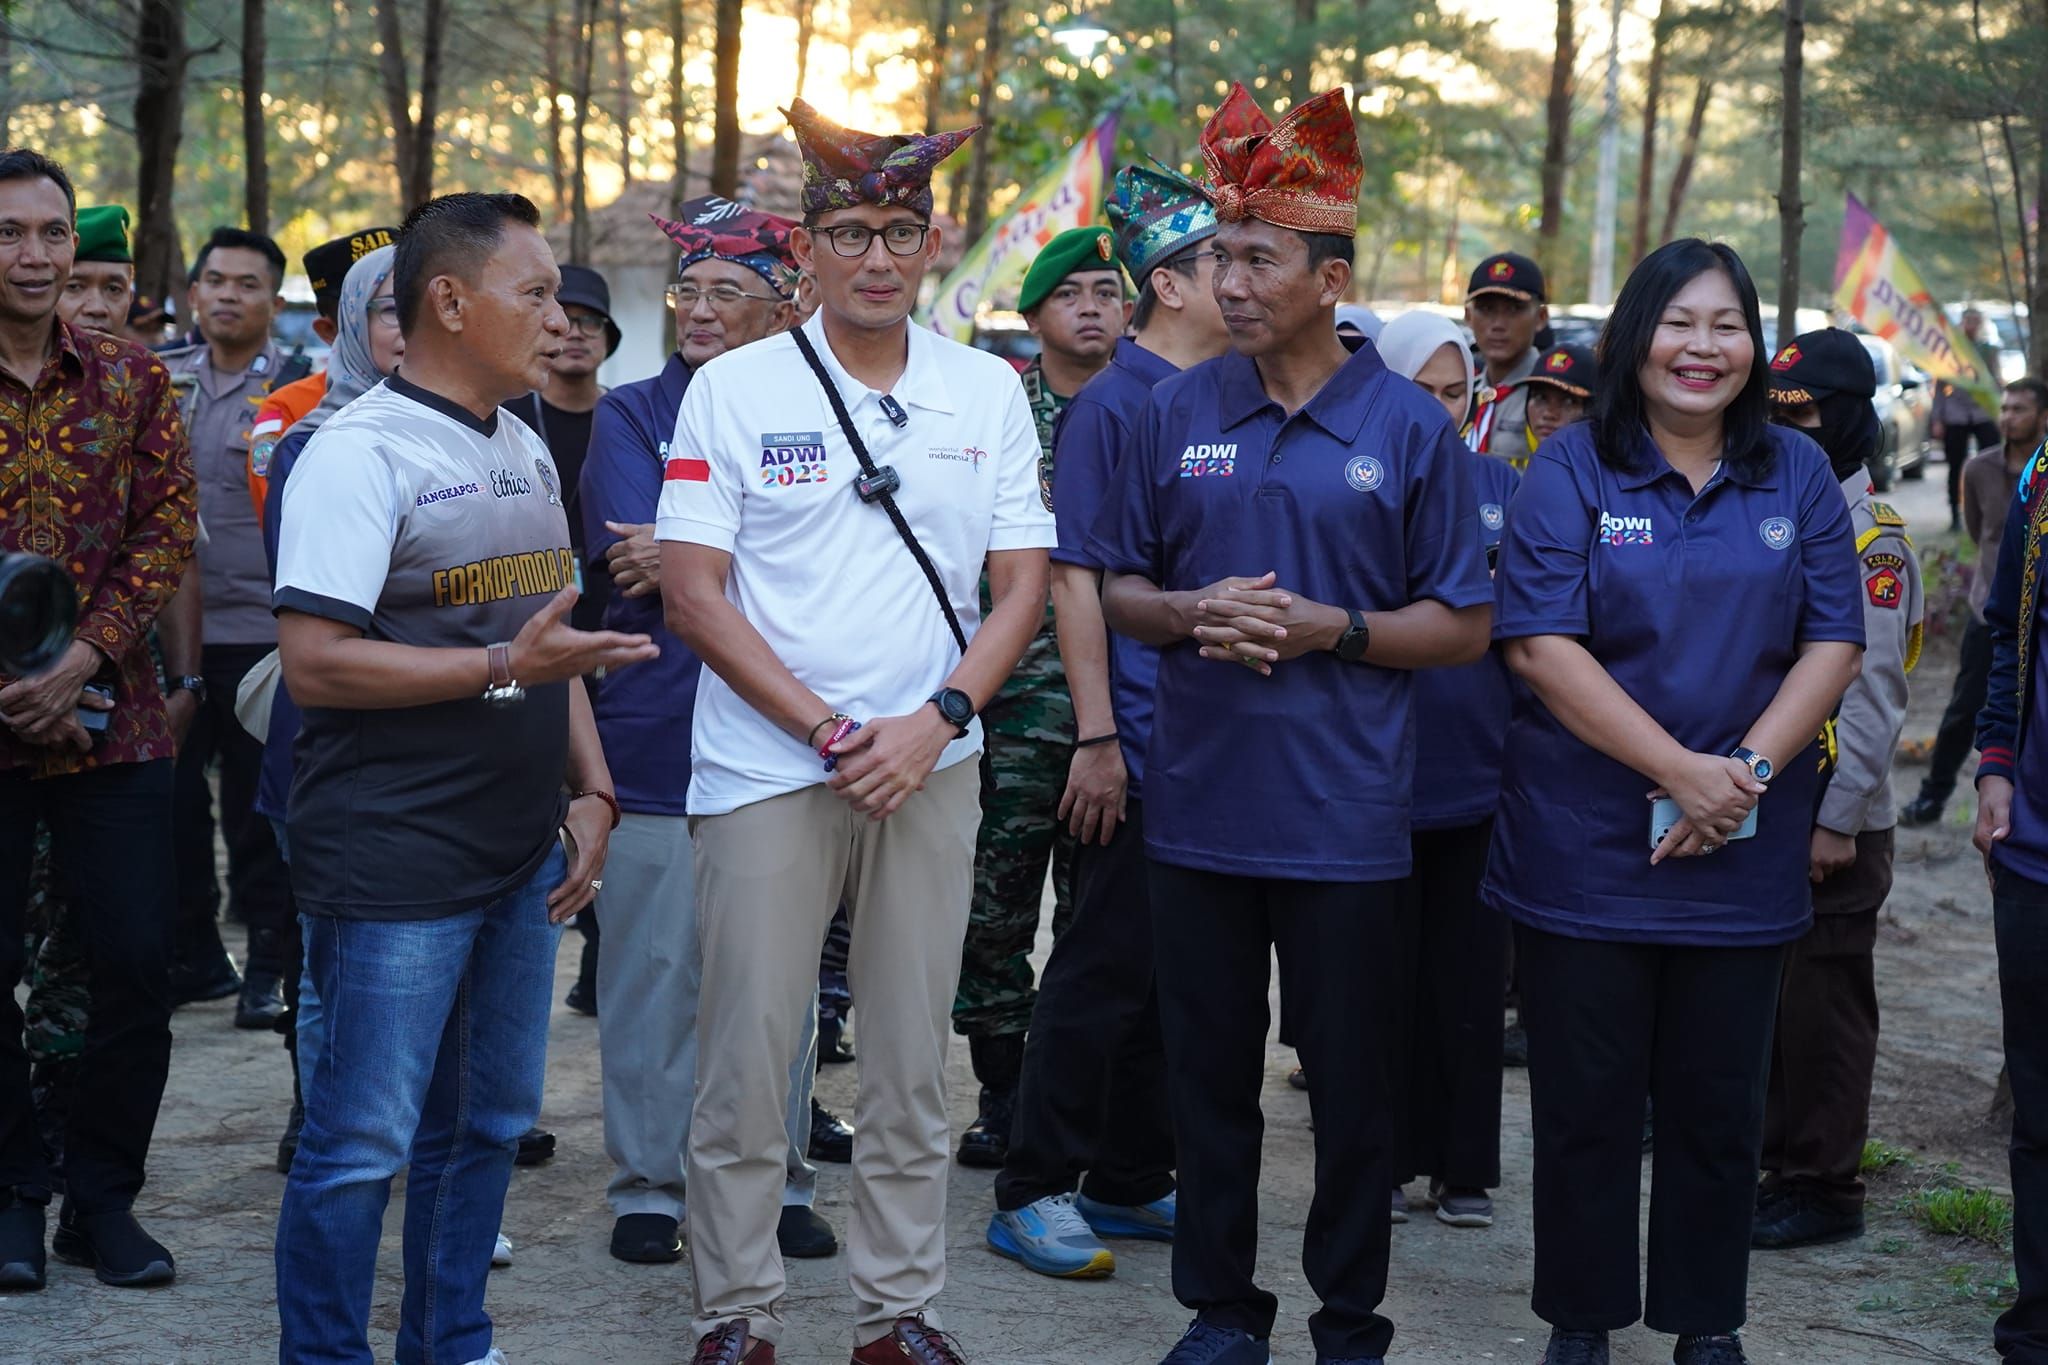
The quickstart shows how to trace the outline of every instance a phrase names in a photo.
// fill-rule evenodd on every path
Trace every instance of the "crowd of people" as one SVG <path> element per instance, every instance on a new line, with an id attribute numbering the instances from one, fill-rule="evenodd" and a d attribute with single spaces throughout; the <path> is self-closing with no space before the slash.
<path id="1" fill-rule="evenodd" d="M 1889 785 L 1923 624 L 1920 565 L 1897 512 L 1871 495 L 1876 373 L 1856 336 L 1830 327 L 1766 352 L 1755 284 L 1733 250 L 1690 237 L 1657 248 L 1630 273 L 1596 348 L 1548 344 L 1544 271 L 1512 251 L 1479 263 L 1459 323 L 1424 309 L 1383 321 L 1349 301 L 1362 157 L 1342 90 L 1270 115 L 1237 86 L 1202 130 L 1200 182 L 1151 163 L 1118 171 L 1100 224 L 1046 241 L 1020 287 L 1037 356 L 1022 373 L 910 320 L 942 235 L 931 214 L 934 170 L 979 131 L 877 136 L 791 107 L 804 173 L 800 221 L 706 196 L 653 223 L 648 250 L 676 250 L 675 348 L 658 374 L 606 391 L 597 372 L 622 341 L 602 276 L 557 260 L 520 195 L 457 192 L 308 252 L 324 371 L 271 340 L 286 257 L 260 232 L 217 229 L 191 267 L 191 334 L 164 348 L 134 291 L 124 209 L 79 205 L 63 168 L 26 148 L 0 153 L 0 549 L 56 558 L 77 581 L 76 639 L 49 670 L 0 682 L 0 976 L 30 991 L 0 1022 L 0 1289 L 41 1289 L 49 1250 L 119 1287 L 169 1283 L 176 1258 L 134 1218 L 180 1003 L 235 996 L 234 1026 L 284 1033 L 295 1097 L 280 1140 L 276 1288 L 282 1362 L 367 1362 L 376 1259 L 393 1178 L 406 1174 L 398 1361 L 503 1362 L 484 1304 L 512 1167 L 553 1152 L 537 1122 L 562 926 L 586 935 L 570 1006 L 598 1016 L 614 1258 L 689 1264 L 694 1365 L 772 1365 L 788 1324 L 784 1258 L 836 1254 L 842 1234 L 813 1209 L 818 1160 L 849 1162 L 853 1365 L 964 1365 L 939 1315 L 949 1163 L 995 1169 L 986 1245 L 1042 1276 L 1111 1276 L 1117 1238 L 1171 1242 L 1174 1295 L 1194 1316 L 1161 1365 L 1262 1365 L 1279 1304 L 1255 1273 L 1270 969 L 1315 1126 L 1314 1196 L 1301 1237 L 1318 1365 L 1382 1362 L 1393 1227 L 1424 1211 L 1458 1229 L 1492 1226 L 1510 996 L 1531 1070 L 1535 1290 L 1547 1365 L 1605 1365 L 1609 1334 L 1639 1320 L 1673 1338 L 1677 1365 L 1737 1365 L 1751 1252 L 1856 1237 L 1878 1018 L 1872 956 L 1899 821 L 1946 800 L 1974 736 L 2007 1011 L 2019 1295 L 1997 1330 L 2006 1360 L 2048 1362 L 2048 774 L 2023 741 L 2047 694 L 2029 688 L 2048 497 L 2048 384 L 2008 385 L 1993 437 L 1957 405 L 1946 428 L 1961 517 L 1985 562 L 1930 785 L 1901 813 Z M 951 1033 L 968 1038 L 979 1112 L 954 1146 L 944 1074 Z M 812 1097 L 816 1068 L 859 1052 L 851 1125 Z M 248 961 L 221 945 L 217 837 Z M 1038 978 L 1029 963 L 1050 881 L 1054 948 Z M 1644 1150 L 1651 1151 L 1646 1289 L 1639 1225 Z"/>

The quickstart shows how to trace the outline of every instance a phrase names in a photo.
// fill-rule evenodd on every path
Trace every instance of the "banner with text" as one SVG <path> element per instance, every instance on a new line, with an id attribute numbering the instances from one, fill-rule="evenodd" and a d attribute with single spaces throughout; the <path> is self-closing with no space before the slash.
<path id="1" fill-rule="evenodd" d="M 1852 193 L 1847 198 L 1842 236 L 1836 266 L 1836 303 L 1869 331 L 1891 342 L 1905 360 L 1971 394 L 1991 414 L 2000 408 L 1998 377 L 1979 350 L 1948 319 L 1890 233 Z"/>
<path id="2" fill-rule="evenodd" d="M 1113 110 L 1099 121 L 973 245 L 959 266 L 943 281 L 923 321 L 936 332 L 962 342 L 971 342 L 980 301 L 1020 284 L 1037 252 L 1054 236 L 1067 229 L 1099 223 L 1114 166 L 1118 114 Z"/>

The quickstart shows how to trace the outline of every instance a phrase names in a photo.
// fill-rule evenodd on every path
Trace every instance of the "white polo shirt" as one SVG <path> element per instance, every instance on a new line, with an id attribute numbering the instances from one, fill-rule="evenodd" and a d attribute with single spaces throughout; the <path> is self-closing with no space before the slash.
<path id="1" fill-rule="evenodd" d="M 790 670 L 832 708 L 862 719 L 910 714 L 944 684 L 960 654 L 928 582 L 882 508 L 859 500 L 854 485 L 861 471 L 817 380 L 789 335 L 778 335 L 720 356 L 696 372 L 682 402 L 659 505 L 656 538 L 711 546 L 733 554 L 726 594 Z M 980 626 L 978 580 L 987 552 L 1053 547 L 1056 527 L 1040 485 L 1036 429 L 1015 372 L 1004 360 L 909 326 L 907 368 L 890 394 L 908 418 L 901 428 L 890 421 L 878 394 L 848 374 L 831 351 L 820 312 L 805 328 L 876 465 L 895 467 L 903 483 L 895 499 L 936 568 L 969 639 Z M 707 666 L 702 676 L 693 723 L 689 814 L 717 814 L 826 780 L 819 756 L 752 708 Z M 942 768 L 974 756 L 982 745 L 979 721 L 941 756 Z"/>

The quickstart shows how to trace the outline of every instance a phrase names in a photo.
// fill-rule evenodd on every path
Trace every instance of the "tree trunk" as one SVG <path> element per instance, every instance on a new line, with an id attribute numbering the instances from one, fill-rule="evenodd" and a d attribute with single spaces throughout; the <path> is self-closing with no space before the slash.
<path id="1" fill-rule="evenodd" d="M 408 209 L 433 198 L 439 90 L 443 64 L 443 49 L 448 17 L 446 0 L 424 0 L 424 28 L 419 96 L 420 111 L 414 130 L 416 149 L 413 166 L 413 180 L 406 203 Z"/>
<path id="2" fill-rule="evenodd" d="M 446 0 L 424 0 L 422 56 L 417 115 L 412 112 L 413 95 L 404 50 L 398 0 L 376 0 L 375 17 L 380 46 L 379 74 L 393 131 L 393 159 L 402 211 L 407 212 L 433 197 L 435 147 L 434 142 L 443 45 L 447 19 Z"/>
<path id="3" fill-rule="evenodd" d="M 1294 0 L 1293 28 L 1290 35 L 1292 48 L 1288 83 L 1295 103 L 1300 103 L 1313 96 L 1313 68 L 1316 46 L 1317 0 Z"/>
<path id="4" fill-rule="evenodd" d="M 597 31 L 596 0 L 575 0 L 572 21 L 572 37 L 575 44 L 573 139 L 571 178 L 572 207 L 569 258 L 572 263 L 587 264 L 590 248 L 586 169 L 589 112 Z"/>
<path id="5" fill-rule="evenodd" d="M 674 142 L 673 155 L 673 174 L 670 196 L 671 204 L 680 204 L 687 196 L 688 156 L 688 135 L 686 123 L 687 95 L 684 72 L 685 54 L 685 0 L 671 0 L 669 15 L 671 38 L 671 64 L 669 98 L 669 110 Z"/>
<path id="6" fill-rule="evenodd" d="M 1009 0 L 986 0 L 986 25 L 981 61 L 976 114 L 983 125 L 991 123 Z M 992 139 L 987 132 L 974 139 L 965 217 L 964 244 L 969 247 L 981 237 L 987 225 Z"/>
<path id="7" fill-rule="evenodd" d="M 1712 97 L 1715 81 L 1711 64 L 1716 54 L 1711 51 L 1708 55 L 1709 66 L 1704 67 L 1699 77 L 1681 150 L 1668 190 L 1665 210 L 1658 243 L 1668 242 L 1676 238 L 1678 222 L 1695 168 L 1706 115 Z"/>
<path id="8" fill-rule="evenodd" d="M 560 103 L 564 90 L 561 78 L 561 29 L 560 0 L 549 0 L 544 43 L 544 72 L 548 105 L 545 120 L 554 212 L 558 220 L 569 212 L 567 170 L 563 147 Z"/>
<path id="9" fill-rule="evenodd" d="M 1666 20 L 1666 5 L 1661 1 L 1652 29 L 1652 47 L 1647 69 L 1631 258 L 1631 263 L 1639 262 L 1650 248 L 1649 235 L 1656 175 L 1657 137 L 1669 35 Z"/>
<path id="10" fill-rule="evenodd" d="M 1781 234 L 1778 289 L 1779 335 L 1781 342 L 1796 334 L 1800 281 L 1800 254 L 1804 223 L 1800 187 L 1803 152 L 1802 97 L 1805 0 L 1783 0 L 1784 32 L 1781 175 L 1778 196 Z"/>
<path id="11" fill-rule="evenodd" d="M 140 0 L 136 44 L 138 83 L 134 112 L 138 158 L 136 250 L 137 289 L 160 301 L 182 293 L 183 265 L 173 201 L 178 149 L 181 140 L 184 80 L 189 57 L 182 0 Z"/>
<path id="12" fill-rule="evenodd" d="M 12 79 L 13 59 L 11 29 L 0 24 L 0 147 L 13 147 L 11 128 L 11 114 L 13 102 L 13 84 Z"/>
<path id="13" fill-rule="evenodd" d="M 715 111 L 710 187 L 713 193 L 729 198 L 737 196 L 740 133 L 737 117 L 737 94 L 743 15 L 743 0 L 716 0 L 715 15 L 714 61 Z"/>
<path id="14" fill-rule="evenodd" d="M 1557 0 L 1556 43 L 1546 107 L 1547 134 L 1541 173 L 1542 211 L 1538 236 L 1539 263 L 1554 284 L 1563 263 L 1559 251 L 1565 204 L 1564 186 L 1569 149 L 1573 82 L 1577 53 L 1574 20 L 1574 0 Z"/>
<path id="15" fill-rule="evenodd" d="M 795 96 L 800 99 L 804 96 L 807 78 L 810 53 L 815 29 L 815 0 L 796 0 L 798 27 L 796 54 Z"/>
<path id="16" fill-rule="evenodd" d="M 2030 286 L 2028 330 L 2029 373 L 2036 376 L 2048 374 L 2048 248 L 2048 223 L 2037 222 L 2031 235 L 2032 252 L 2027 270 Z M 2037 154 L 2035 204 L 2037 211 L 2048 202 L 2048 107 L 2043 107 L 2037 96 L 2035 137 Z"/>
<path id="17" fill-rule="evenodd" d="M 267 117 L 262 103 L 265 83 L 265 23 L 264 0 L 243 0 L 241 61 L 242 79 L 242 116 L 245 170 L 245 219 L 252 230 L 267 234 L 269 222 L 269 180 L 266 139 Z"/>
<path id="18" fill-rule="evenodd" d="M 950 57 L 952 33 L 953 0 L 935 0 L 931 31 L 931 55 L 925 93 L 925 131 L 928 135 L 938 133 L 943 110 L 944 89 Z"/>
<path id="19" fill-rule="evenodd" d="M 616 84 L 617 112 L 615 116 L 620 138 L 620 165 L 623 187 L 632 185 L 633 179 L 632 127 L 635 102 L 632 77 L 633 70 L 626 41 L 627 23 L 624 0 L 612 0 L 613 71 Z"/>

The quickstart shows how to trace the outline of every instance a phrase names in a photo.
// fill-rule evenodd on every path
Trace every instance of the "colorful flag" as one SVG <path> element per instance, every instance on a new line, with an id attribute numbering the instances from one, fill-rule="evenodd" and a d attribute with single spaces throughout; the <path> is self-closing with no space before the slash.
<path id="1" fill-rule="evenodd" d="M 1118 115 L 1112 109 L 975 243 L 957 268 L 942 283 L 922 321 L 933 330 L 963 343 L 972 340 L 978 304 L 1002 290 L 1018 287 L 1039 249 L 1059 232 L 1100 222 L 1114 164 Z"/>
<path id="2" fill-rule="evenodd" d="M 1837 304 L 1871 332 L 1891 342 L 1905 360 L 1971 394 L 1988 413 L 1999 410 L 1999 376 L 1989 368 L 1985 357 L 1949 320 L 1887 230 L 1852 193 L 1848 197 L 1835 273 Z"/>

